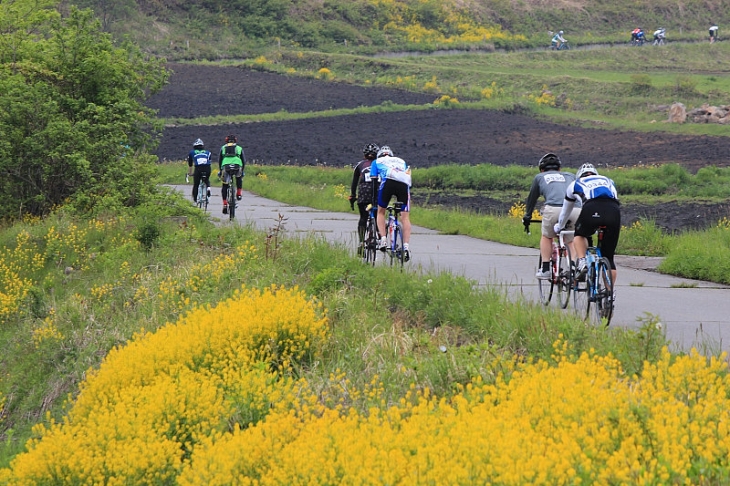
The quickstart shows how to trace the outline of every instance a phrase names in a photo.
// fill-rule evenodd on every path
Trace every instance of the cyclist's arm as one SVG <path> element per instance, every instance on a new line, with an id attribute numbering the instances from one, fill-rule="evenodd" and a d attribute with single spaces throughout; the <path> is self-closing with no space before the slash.
<path id="1" fill-rule="evenodd" d="M 222 162 L 224 158 L 224 150 L 222 147 L 219 154 L 219 171 L 222 171 Z"/>
<path id="2" fill-rule="evenodd" d="M 576 200 L 574 199 L 569 199 L 566 195 L 566 198 L 563 204 L 556 227 L 562 229 L 565 227 L 565 224 L 569 217 L 574 207 Z"/>
<path id="3" fill-rule="evenodd" d="M 241 148 L 241 153 L 239 157 L 241 159 L 242 165 L 242 170 L 246 169 L 245 168 L 246 160 L 244 151 L 242 147 Z"/>
<path id="4" fill-rule="evenodd" d="M 350 193 L 353 198 L 356 194 L 356 192 L 357 188 L 361 174 L 361 163 L 358 163 L 355 167 L 351 184 L 351 189 Z"/>
<path id="5" fill-rule="evenodd" d="M 533 214 L 533 212 L 540 194 L 539 181 L 536 176 L 533 180 L 528 197 L 525 204 L 525 218 Z"/>

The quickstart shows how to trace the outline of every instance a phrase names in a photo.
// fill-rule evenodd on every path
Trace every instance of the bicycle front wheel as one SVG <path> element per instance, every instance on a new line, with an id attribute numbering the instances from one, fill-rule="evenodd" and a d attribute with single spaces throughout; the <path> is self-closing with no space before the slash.
<path id="1" fill-rule="evenodd" d="M 598 261 L 595 279 L 596 290 L 595 295 L 594 302 L 592 302 L 593 310 L 593 320 L 596 325 L 608 326 L 613 314 L 613 286 L 610 263 L 607 258 L 603 257 Z"/>
<path id="2" fill-rule="evenodd" d="M 402 231 L 400 224 L 397 224 L 394 229 L 393 234 L 393 240 L 391 245 L 390 260 L 391 265 L 399 264 L 401 269 L 403 268 L 404 260 L 403 238 Z"/>
<path id="3" fill-rule="evenodd" d="M 374 218 L 368 218 L 368 223 L 366 227 L 365 238 L 364 237 L 363 259 L 366 264 L 374 266 L 376 261 L 378 240 L 376 227 Z"/>
<path id="4" fill-rule="evenodd" d="M 572 290 L 573 296 L 573 308 L 576 315 L 583 320 L 587 319 L 590 308 L 590 295 L 591 291 L 589 282 L 590 282 L 588 274 L 583 280 L 579 280 L 576 278 L 577 268 L 574 273 L 572 282 L 573 282 Z M 590 267 L 588 272 L 590 275 Z"/>
<path id="5" fill-rule="evenodd" d="M 550 269 L 551 267 L 551 278 L 548 280 L 538 279 L 538 289 L 541 302 L 546 306 L 550 303 L 553 293 L 555 282 L 552 273 L 552 267 L 553 263 L 551 262 Z M 538 270 L 542 268 L 542 264 L 543 262 L 540 254 L 538 266 Z"/>
<path id="6" fill-rule="evenodd" d="M 560 249 L 559 253 L 557 282 L 556 283 L 559 303 L 562 309 L 566 309 L 569 303 L 570 294 L 573 283 L 573 271 L 574 267 L 569 248 L 566 246 Z"/>

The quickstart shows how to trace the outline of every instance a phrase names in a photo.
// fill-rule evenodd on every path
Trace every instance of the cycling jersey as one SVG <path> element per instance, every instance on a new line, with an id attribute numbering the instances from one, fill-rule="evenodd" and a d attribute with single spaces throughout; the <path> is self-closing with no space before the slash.
<path id="1" fill-rule="evenodd" d="M 614 200 L 618 204 L 618 197 L 616 189 L 612 180 L 604 176 L 596 175 L 589 175 L 576 180 L 569 185 L 566 191 L 564 204 L 559 217 L 558 223 L 562 229 L 568 216 L 572 210 L 576 201 L 580 199 L 585 210 L 586 203 L 593 200 L 604 199 Z"/>
<path id="2" fill-rule="evenodd" d="M 596 175 L 589 175 L 573 182 L 568 186 L 565 197 L 567 201 L 575 202 L 577 198 L 581 199 L 583 203 L 596 198 L 610 198 L 618 200 L 617 192 L 612 180 L 604 176 Z"/>
<path id="3" fill-rule="evenodd" d="M 379 177 L 381 182 L 381 188 L 386 179 L 392 180 L 406 184 L 409 188 L 411 185 L 411 170 L 407 163 L 402 159 L 398 157 L 389 156 L 385 156 L 376 159 L 371 166 L 371 177 Z"/>
<path id="4" fill-rule="evenodd" d="M 353 177 L 351 185 L 351 195 L 357 195 L 357 202 L 361 204 L 374 204 L 373 178 L 371 176 L 371 170 L 372 160 L 364 159 L 356 165 L 353 173 Z"/>
<path id="5" fill-rule="evenodd" d="M 574 174 L 552 170 L 543 172 L 536 175 L 533 180 L 528 198 L 526 202 L 526 214 L 531 215 L 541 194 L 545 199 L 545 204 L 553 206 L 562 206 L 564 201 L 568 184 L 575 180 Z"/>
<path id="6" fill-rule="evenodd" d="M 223 146 L 222 145 L 219 157 L 219 168 L 223 168 L 223 165 L 227 165 L 232 164 L 241 166 L 242 168 L 245 167 L 245 155 L 243 151 L 242 147 L 235 144 L 228 144 Z"/>
<path id="7" fill-rule="evenodd" d="M 211 151 L 194 149 L 189 152 L 188 159 L 188 163 L 189 167 L 194 167 L 202 166 L 211 165 L 212 157 Z"/>

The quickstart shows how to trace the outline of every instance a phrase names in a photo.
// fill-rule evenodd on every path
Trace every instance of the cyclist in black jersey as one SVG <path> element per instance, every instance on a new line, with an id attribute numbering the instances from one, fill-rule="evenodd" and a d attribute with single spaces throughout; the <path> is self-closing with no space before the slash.
<path id="1" fill-rule="evenodd" d="M 362 250 L 362 244 L 364 240 L 369 212 L 367 208 L 370 205 L 374 206 L 377 204 L 376 195 L 377 184 L 372 180 L 370 172 L 372 161 L 376 158 L 379 148 L 377 144 L 371 143 L 363 146 L 363 159 L 355 165 L 351 185 L 349 200 L 352 211 L 357 203 L 360 217 L 358 223 L 358 236 L 360 244 L 358 248 Z"/>

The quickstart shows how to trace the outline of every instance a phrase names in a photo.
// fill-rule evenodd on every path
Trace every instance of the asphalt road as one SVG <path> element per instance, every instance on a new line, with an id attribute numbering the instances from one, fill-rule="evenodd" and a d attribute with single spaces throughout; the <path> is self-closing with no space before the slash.
<path id="1" fill-rule="evenodd" d="M 654 265 L 652 259 L 617 256 L 618 273 L 616 309 L 610 327 L 639 328 L 647 316 L 656 316 L 672 343 L 672 350 L 688 350 L 695 347 L 702 352 L 730 351 L 730 286 L 663 275 L 651 270 Z M 443 235 L 433 230 L 414 226 L 411 239 L 412 260 L 407 265 L 414 270 L 447 271 L 472 279 L 478 286 L 498 285 L 514 298 L 522 298 L 539 301 L 537 283 L 534 275 L 539 250 L 512 246 L 458 235 Z M 280 214 L 285 218 L 284 229 L 289 235 L 305 234 L 317 234 L 330 241 L 343 243 L 355 249 L 357 218 L 356 212 L 346 213 L 330 212 L 290 205 L 261 197 L 245 191 L 235 219 L 238 224 L 251 224 L 264 231 L 275 227 Z M 213 217 L 223 218 L 220 189 L 215 187 L 209 211 Z M 191 186 L 172 186 L 190 196 Z M 229 225 L 227 217 L 220 223 Z"/>

